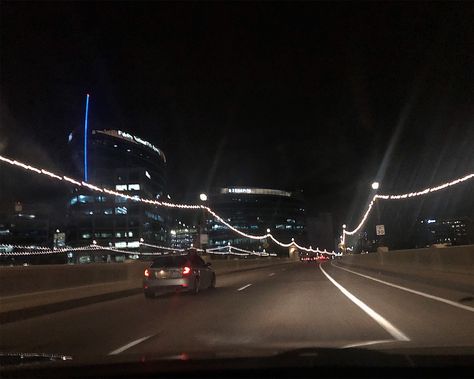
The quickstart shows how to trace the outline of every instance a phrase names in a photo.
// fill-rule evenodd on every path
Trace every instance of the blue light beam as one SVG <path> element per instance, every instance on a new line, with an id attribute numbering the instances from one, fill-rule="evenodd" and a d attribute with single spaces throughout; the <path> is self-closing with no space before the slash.
<path id="1" fill-rule="evenodd" d="M 88 160 L 87 156 L 88 146 L 88 122 L 89 102 L 89 94 L 87 94 L 86 97 L 85 119 L 84 124 L 84 181 L 87 182 L 88 180 Z"/>

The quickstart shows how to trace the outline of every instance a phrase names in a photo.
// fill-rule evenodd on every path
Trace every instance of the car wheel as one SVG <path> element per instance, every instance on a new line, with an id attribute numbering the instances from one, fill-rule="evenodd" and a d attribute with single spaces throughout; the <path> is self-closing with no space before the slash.
<path id="1" fill-rule="evenodd" d="M 150 299 L 155 297 L 155 293 L 150 291 L 144 291 L 144 294 L 145 298 Z"/>
<path id="2" fill-rule="evenodd" d="M 198 278 L 197 277 L 194 281 L 193 291 L 192 289 L 192 291 L 193 295 L 197 295 L 199 292 L 199 284 L 200 282 Z"/>
<path id="3" fill-rule="evenodd" d="M 211 283 L 209 288 L 211 289 L 215 289 L 216 285 L 216 276 L 214 273 L 211 280 Z"/>

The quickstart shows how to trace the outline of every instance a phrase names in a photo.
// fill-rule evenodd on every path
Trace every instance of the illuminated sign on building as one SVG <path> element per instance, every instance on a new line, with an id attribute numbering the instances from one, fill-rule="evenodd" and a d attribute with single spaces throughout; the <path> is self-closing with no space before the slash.
<path id="1" fill-rule="evenodd" d="M 252 190 L 248 188 L 229 188 L 228 191 L 230 193 L 252 193 Z"/>
<path id="2" fill-rule="evenodd" d="M 242 194 L 265 195 L 269 195 L 278 196 L 291 197 L 291 193 L 286 191 L 279 190 L 273 189 L 251 188 L 221 188 L 220 193 L 222 194 L 226 194 L 230 193 L 235 194 Z"/>
<path id="3" fill-rule="evenodd" d="M 158 148 L 149 142 L 138 137 L 122 131 L 120 130 L 105 130 L 101 131 L 97 130 L 95 132 L 112 136 L 128 140 L 135 143 L 143 145 L 151 149 L 162 157 L 165 162 L 166 162 L 166 158 L 163 152 Z"/>

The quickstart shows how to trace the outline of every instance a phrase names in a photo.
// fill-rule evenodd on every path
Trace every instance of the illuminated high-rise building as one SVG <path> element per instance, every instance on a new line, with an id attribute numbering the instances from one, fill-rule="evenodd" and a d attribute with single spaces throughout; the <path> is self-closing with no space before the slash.
<path id="1" fill-rule="evenodd" d="M 108 188 L 138 198 L 163 199 L 166 180 L 166 157 L 162 150 L 151 143 L 137 136 L 118 130 L 92 130 L 89 136 L 87 145 L 83 144 L 83 133 L 71 133 L 69 140 L 76 170 L 80 175 L 88 170 L 88 180 L 96 185 Z M 164 209 L 158 207 L 119 197 L 90 191 L 83 187 L 74 189 L 69 201 L 67 244 L 79 246 L 95 243 L 120 249 L 138 249 L 140 241 L 161 244 L 166 241 Z M 84 146 L 87 146 L 88 160 L 84 160 Z"/>
<path id="2" fill-rule="evenodd" d="M 305 223 L 305 209 L 303 200 L 300 194 L 277 189 L 242 187 L 231 187 L 227 188 L 220 188 L 209 195 L 210 207 L 238 229 L 248 234 L 257 235 L 265 235 L 268 228 L 279 241 L 291 242 L 291 238 L 295 238 L 297 242 L 306 244 Z M 209 219 L 206 227 L 209 232 L 209 246 L 226 246 L 229 242 L 232 246 L 258 251 L 272 249 L 281 255 L 288 254 L 288 248 L 281 248 L 270 241 L 250 239 L 237 234 L 220 223 Z"/>

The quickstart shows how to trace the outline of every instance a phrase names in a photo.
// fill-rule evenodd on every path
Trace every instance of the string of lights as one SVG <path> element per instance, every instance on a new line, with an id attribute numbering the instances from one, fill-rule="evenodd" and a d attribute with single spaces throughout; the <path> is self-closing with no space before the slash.
<path id="1" fill-rule="evenodd" d="M 242 256 L 246 256 L 250 255 L 246 253 L 233 252 L 229 250 L 227 251 L 222 251 L 224 252 L 218 251 L 209 252 L 210 254 L 219 255 L 229 255 Z"/>
<path id="2" fill-rule="evenodd" d="M 37 255 L 42 255 L 59 254 L 67 252 L 78 251 L 95 250 L 102 249 L 102 247 L 97 245 L 90 245 L 86 246 L 72 248 L 68 248 L 50 249 L 49 248 L 36 250 L 18 251 L 0 252 L 0 256 L 14 256 Z"/>
<path id="3" fill-rule="evenodd" d="M 20 245 L 4 244 L 0 244 L 0 249 L 14 249 L 12 248 L 19 249 L 46 250 L 50 250 L 50 248 L 46 247 L 31 245 Z"/>
<path id="4" fill-rule="evenodd" d="M 216 251 L 219 250 L 226 249 L 229 247 L 227 246 L 217 246 L 219 247 L 209 248 L 205 250 L 208 252 Z"/>
<path id="5" fill-rule="evenodd" d="M 216 251 L 221 250 L 227 249 L 230 253 L 233 250 L 245 253 L 248 255 L 265 256 L 269 256 L 271 255 L 264 250 L 261 252 L 257 251 L 252 251 L 239 248 L 233 246 L 229 244 L 230 245 L 225 246 L 221 246 L 209 249 L 206 250 L 206 252 L 212 253 Z"/>
<path id="6" fill-rule="evenodd" d="M 174 251 L 175 252 L 183 253 L 187 249 L 176 249 L 169 247 L 162 246 L 144 243 L 139 243 L 142 245 L 166 251 L 162 252 L 151 252 L 129 251 L 101 245 L 95 244 L 72 248 L 72 247 L 52 249 L 41 247 L 35 250 L 33 246 L 9 245 L 0 245 L 0 249 L 5 247 L 12 248 L 26 248 L 30 250 L 0 252 L 0 256 L 28 256 L 47 255 L 81 251 L 87 251 L 96 253 L 100 253 L 103 251 L 108 251 L 135 256 L 156 256 L 167 255 Z M 261 256 L 276 256 L 267 253 L 253 252 L 233 247 L 225 246 L 217 248 L 220 250 L 227 249 L 229 250 L 221 252 L 214 249 L 211 251 L 207 250 L 208 254 L 231 255 L 247 256 L 251 254 Z M 199 252 L 203 252 L 206 250 L 200 249 L 195 249 Z M 234 250 L 242 252 L 241 254 L 230 250 Z"/>
<path id="7" fill-rule="evenodd" d="M 169 247 L 162 246 L 150 244 L 148 243 L 140 242 L 140 245 L 157 249 L 173 251 L 183 251 L 186 249 L 182 249 Z"/>
<path id="8" fill-rule="evenodd" d="M 69 177 L 55 174 L 49 171 L 47 174 L 39 169 L 30 165 L 25 164 L 21 162 L 7 158 L 4 156 L 0 155 L 0 160 L 11 165 L 41 174 L 57 180 L 63 180 L 79 187 L 85 187 L 93 191 L 101 192 L 124 198 L 128 200 L 137 201 L 157 206 L 162 206 L 172 208 L 187 209 L 204 210 L 214 217 L 218 221 L 236 233 L 244 237 L 255 240 L 262 240 L 270 238 L 277 244 L 283 247 L 289 247 L 294 243 L 286 244 L 279 241 L 271 235 L 269 230 L 267 230 L 267 234 L 259 235 L 253 235 L 245 233 L 233 226 L 211 209 L 209 207 L 202 205 L 180 204 L 167 202 L 163 202 L 151 199 L 147 199 L 139 197 L 135 197 L 122 193 L 105 188 L 101 188 L 83 181 L 80 182 Z"/>
<path id="9" fill-rule="evenodd" d="M 211 215 L 219 222 L 243 237 L 255 240 L 262 240 L 270 238 L 273 242 L 282 247 L 289 247 L 293 246 L 305 252 L 310 252 L 333 255 L 339 255 L 333 251 L 329 251 L 309 248 L 297 244 L 294 239 L 289 243 L 284 243 L 278 240 L 271 234 L 268 228 L 267 233 L 262 235 L 253 235 L 243 232 L 226 221 L 209 207 L 203 205 L 181 204 L 166 202 L 162 202 L 155 200 L 132 196 L 105 188 L 101 188 L 89 183 L 82 181 L 80 182 L 66 176 L 61 176 L 46 170 L 37 168 L 19 161 L 10 159 L 0 155 L 0 160 L 11 165 L 40 174 L 44 175 L 57 180 L 66 181 L 79 187 L 85 187 L 93 191 L 106 193 L 112 195 L 124 198 L 128 200 L 137 201 L 157 206 L 162 206 L 171 208 L 188 209 L 203 210 Z M 431 188 L 427 188 L 418 192 L 414 192 L 398 195 L 374 195 L 369 205 L 367 210 L 356 228 L 351 231 L 343 230 L 342 241 L 345 244 L 345 236 L 357 233 L 365 222 L 372 209 L 374 203 L 377 199 L 390 200 L 404 199 L 418 196 L 422 196 L 432 192 L 438 191 L 471 179 L 474 177 L 474 172 L 461 178 Z"/>
<path id="10" fill-rule="evenodd" d="M 433 192 L 439 191 L 474 178 L 474 173 L 465 175 L 465 176 L 443 184 L 416 192 L 412 192 L 403 194 L 381 195 L 377 194 L 373 196 L 372 200 L 371 200 L 365 213 L 356 228 L 350 231 L 343 229 L 342 242 L 345 245 L 345 235 L 353 235 L 358 232 L 363 225 L 367 219 L 371 211 L 374 204 L 377 199 L 386 200 L 397 200 L 404 199 L 426 195 Z"/>

